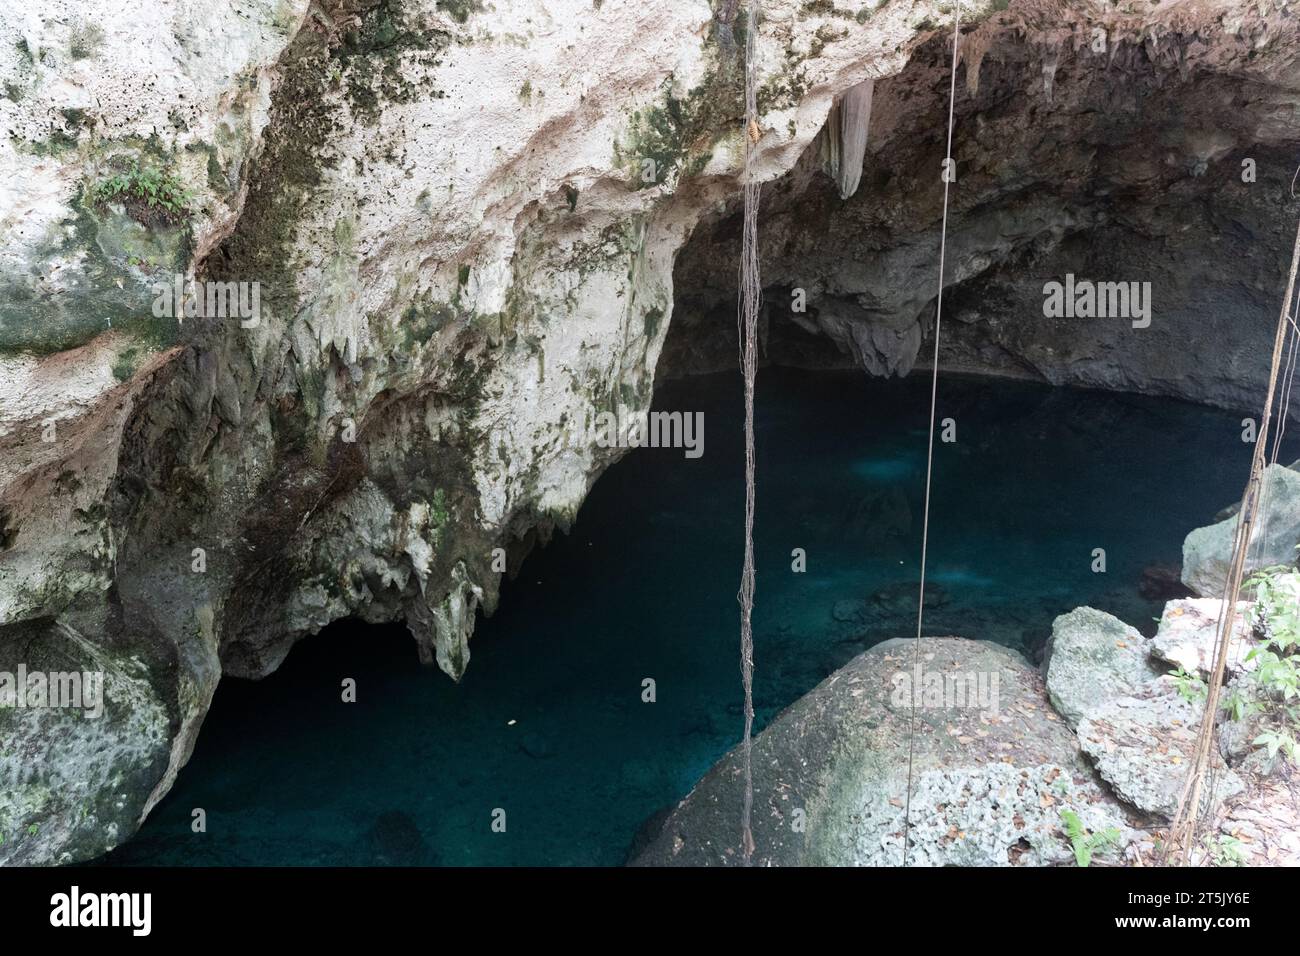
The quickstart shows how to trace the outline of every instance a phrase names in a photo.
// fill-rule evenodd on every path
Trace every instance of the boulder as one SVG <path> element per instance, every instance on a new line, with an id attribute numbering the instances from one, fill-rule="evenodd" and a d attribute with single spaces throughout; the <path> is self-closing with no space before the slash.
<path id="1" fill-rule="evenodd" d="M 1223 604 L 1220 598 L 1200 598 L 1170 601 L 1165 607 L 1156 636 L 1149 644 L 1152 655 L 1187 672 L 1208 678 L 1214 666 L 1219 619 Z M 1254 669 L 1255 662 L 1246 658 L 1258 644 L 1252 637 L 1252 628 L 1245 615 L 1250 603 L 1238 602 L 1226 666 L 1230 674 Z"/>
<path id="2" fill-rule="evenodd" d="M 1115 827 L 1121 831 L 1121 845 L 1132 838 L 1126 809 L 1103 789 L 1080 754 L 1075 737 L 1048 705 L 1040 676 L 1015 651 L 990 643 L 947 637 L 922 640 L 920 670 L 914 669 L 915 645 L 908 639 L 886 641 L 854 659 L 781 714 L 753 742 L 754 803 L 753 807 L 754 865 L 897 865 L 902 862 L 912 711 L 916 704 L 908 865 L 1026 865 L 1072 862 L 1072 850 L 1062 831 L 1061 810 L 1075 811 L 1089 832 Z M 633 865 L 737 865 L 742 863 L 740 819 L 744 788 L 740 747 L 720 760 L 666 818 L 635 859 Z"/>
<path id="3" fill-rule="evenodd" d="M 1265 468 L 1263 498 L 1266 511 L 1252 533 L 1245 574 L 1273 565 L 1295 563 L 1297 546 L 1300 542 L 1300 473 L 1281 466 L 1271 465 Z M 1223 596 L 1237 525 L 1238 517 L 1234 514 L 1221 521 L 1192 531 L 1184 540 L 1182 581 L 1197 594 L 1207 598 Z"/>
<path id="4" fill-rule="evenodd" d="M 1056 710 L 1074 728 L 1086 710 L 1106 700 L 1123 695 L 1159 675 L 1162 671 L 1149 661 L 1147 642 L 1138 631 L 1111 615 L 1089 607 L 1080 607 L 1055 619 L 1045 653 L 1043 666 L 1048 696 Z"/>
<path id="5" fill-rule="evenodd" d="M 1180 694 L 1171 676 L 1144 684 L 1131 695 L 1112 698 L 1089 710 L 1078 726 L 1078 742 L 1104 779 L 1123 800 L 1140 810 L 1170 818 L 1174 817 L 1194 754 L 1205 700 L 1190 700 Z M 1217 750 L 1212 752 L 1214 800 L 1219 802 L 1244 790 L 1241 779 L 1225 766 Z"/>
<path id="6" fill-rule="evenodd" d="M 163 776 L 169 760 L 170 717 L 145 664 L 126 651 L 97 646 L 64 622 L 34 621 L 6 628 L 0 641 L 0 865 L 44 865 L 80 862 L 109 850 L 137 827 L 140 808 L 132 795 L 149 792 Z M 16 696 L 25 692 L 21 707 Z"/>

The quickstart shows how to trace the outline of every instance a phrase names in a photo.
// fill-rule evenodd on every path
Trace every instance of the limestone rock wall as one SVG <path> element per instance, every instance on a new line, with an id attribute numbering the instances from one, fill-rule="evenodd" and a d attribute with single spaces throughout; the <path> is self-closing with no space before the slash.
<path id="1" fill-rule="evenodd" d="M 0 146 L 0 220 L 15 231 L 0 265 L 0 638 L 12 651 L 18 631 L 68 635 L 143 669 L 168 721 L 114 819 L 139 820 L 166 791 L 190 752 L 219 677 L 269 674 L 298 639 L 343 616 L 408 622 L 423 658 L 458 678 L 468 663 L 474 614 L 494 608 L 501 573 L 493 549 L 505 548 L 513 565 L 535 541 L 570 521 L 590 485 L 616 453 L 563 437 L 571 425 L 601 410 L 646 408 L 672 309 L 673 259 L 700 217 L 735 195 L 742 158 L 739 53 L 746 22 L 702 0 L 647 5 L 626 0 L 358 0 L 75 4 L 46 0 L 0 15 L 6 140 Z M 764 105 L 760 175 L 781 177 L 814 140 L 838 92 L 902 69 L 914 44 L 940 17 L 935 2 L 767 2 L 760 37 Z M 103 835 L 41 824 L 64 811 L 55 805 L 5 814 L 0 858 L 36 862 L 84 858 L 105 849 Z M 199 283 L 258 283 L 257 315 L 219 318 L 158 313 L 159 289 L 180 274 Z M 139 744 L 130 725 L 95 724 L 108 746 Z"/>
<path id="2" fill-rule="evenodd" d="M 951 189 L 941 365 L 949 369 L 1173 396 L 1256 412 L 1261 404 L 1295 230 L 1297 202 L 1291 194 L 1299 138 L 1291 119 L 1300 78 L 1300 42 L 1293 13 L 1283 4 L 1182 3 L 1103 5 L 1018 2 L 964 34 L 957 79 L 953 154 L 958 178 Z M 760 233 L 771 360 L 807 365 L 854 364 L 875 375 L 902 375 L 930 364 L 942 202 L 940 175 L 945 148 L 952 48 L 941 31 L 922 42 L 904 70 L 876 83 L 861 185 L 844 201 L 815 149 L 766 195 Z M 701 226 L 678 259 L 676 319 L 663 365 L 667 373 L 735 364 L 728 338 L 738 222 L 732 211 Z M 1044 315 L 1044 286 L 1072 275 L 1080 282 L 1150 283 L 1150 325 L 1134 328 L 1135 317 Z M 802 290 L 807 311 L 796 313 L 795 289 Z"/>

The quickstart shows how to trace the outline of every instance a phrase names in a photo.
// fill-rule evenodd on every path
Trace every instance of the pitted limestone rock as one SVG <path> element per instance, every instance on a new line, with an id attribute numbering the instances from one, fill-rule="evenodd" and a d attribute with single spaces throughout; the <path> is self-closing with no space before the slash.
<path id="1" fill-rule="evenodd" d="M 1152 655 L 1191 674 L 1208 677 L 1214 666 L 1216 644 L 1223 600 L 1216 598 L 1170 600 L 1165 606 L 1156 636 L 1149 645 Z M 1247 657 L 1258 644 L 1252 637 L 1252 627 L 1247 617 L 1248 602 L 1238 602 L 1228 651 L 1227 666 L 1229 674 L 1253 670 L 1257 663 Z"/>
<path id="2" fill-rule="evenodd" d="M 1121 829 L 1119 852 L 1133 834 L 1127 810 L 1100 786 L 1070 731 L 1047 703 L 1041 678 L 1019 655 L 999 645 L 956 638 L 925 638 L 921 644 L 918 682 L 912 640 L 889 640 L 860 655 L 786 710 L 753 741 L 755 865 L 897 865 L 901 862 L 912 706 L 916 704 L 909 865 L 1017 865 L 1062 862 L 1072 854 L 1062 830 L 1061 810 L 1075 811 L 1087 830 Z M 639 865 L 736 865 L 742 860 L 737 844 L 742 790 L 739 750 L 734 750 L 716 764 L 666 818 L 634 862 Z"/>
<path id="3" fill-rule="evenodd" d="M 1089 607 L 1080 607 L 1055 619 L 1043 663 L 1048 696 L 1055 708 L 1074 728 L 1087 710 L 1110 698 L 1122 695 L 1162 673 L 1149 660 L 1146 641 L 1138 631 L 1111 615 Z"/>
<path id="4" fill-rule="evenodd" d="M 169 715 L 141 660 L 100 649 L 63 623 L 34 622 L 11 630 L 0 644 L 0 665 L 5 703 L 0 709 L 0 864 L 37 865 L 77 862 L 110 849 L 137 827 L 140 810 L 137 793 L 148 793 L 168 765 Z M 27 706 L 15 707 L 13 682 L 21 672 L 27 679 Z M 37 692 L 34 678 L 39 672 L 46 688 Z M 78 673 L 75 694 L 69 674 Z M 56 674 L 63 690 L 55 694 Z"/>
<path id="5" fill-rule="evenodd" d="M 1132 695 L 1113 698 L 1090 710 L 1078 726 L 1079 743 L 1105 781 L 1127 802 L 1140 810 L 1172 818 L 1176 812 L 1189 767 L 1196 751 L 1196 740 L 1204 709 L 1204 700 L 1193 701 L 1180 694 L 1172 678 L 1165 677 L 1139 687 Z M 1213 799 L 1219 801 L 1241 792 L 1244 786 L 1238 775 L 1224 766 L 1218 752 L 1214 750 Z"/>

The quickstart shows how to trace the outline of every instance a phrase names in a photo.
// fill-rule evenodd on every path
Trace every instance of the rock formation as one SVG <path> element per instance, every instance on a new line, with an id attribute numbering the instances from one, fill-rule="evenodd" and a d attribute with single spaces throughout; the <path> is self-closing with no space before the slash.
<path id="1" fill-rule="evenodd" d="M 67 723 L 0 715 L 6 785 L 0 792 L 0 862 L 83 860 L 122 840 L 164 794 L 189 756 L 220 676 L 264 677 L 297 641 L 341 617 L 406 621 L 424 658 L 458 679 L 469 662 L 474 615 L 494 609 L 502 572 L 573 516 L 595 478 L 620 452 L 564 437 L 592 412 L 647 408 L 666 333 L 684 314 L 673 285 L 688 281 L 690 309 L 725 301 L 726 245 L 714 243 L 733 206 L 740 163 L 738 39 L 748 27 L 725 3 L 612 0 L 267 0 L 187 6 L 165 0 L 41 0 L 0 10 L 0 215 L 7 237 L 0 254 L 0 669 L 14 669 L 32 648 L 101 666 L 114 695 L 140 701 L 138 714 L 79 726 L 85 746 L 128 756 L 70 790 L 60 758 L 34 764 L 13 754 L 53 753 Z M 1257 303 L 1276 301 L 1277 200 L 1293 143 L 1294 24 L 1278 11 L 1213 0 L 1134 5 L 1130 13 L 1079 0 L 968 3 L 958 151 L 960 228 L 950 280 L 973 293 L 956 301 L 955 365 L 1223 401 L 1255 398 Z M 850 348 L 868 370 L 901 374 L 913 365 L 931 285 L 936 191 L 915 186 L 935 178 L 947 5 L 929 1 L 765 0 L 759 50 L 763 89 L 759 173 L 771 186 L 766 275 L 816 291 L 806 325 Z M 1117 338 L 1119 325 L 1013 322 L 1012 270 L 1032 262 L 1034 281 L 1063 271 L 1102 224 L 1123 232 L 1088 269 L 1166 275 L 1149 337 Z M 815 141 L 838 97 L 871 81 L 874 91 L 862 179 L 850 201 L 809 186 L 821 152 Z M 218 289 L 238 313 L 186 310 Z M 1243 149 L 1258 163 L 1259 183 L 1240 183 Z M 1088 52 L 1096 26 L 1109 37 L 1106 55 Z M 1192 328 L 1208 350 L 1183 349 Z"/>
<path id="2" fill-rule="evenodd" d="M 1117 828 L 1129 843 L 1137 821 L 1096 783 L 1069 728 L 1048 706 L 1040 678 L 1017 653 L 995 644 L 954 638 L 925 638 L 918 676 L 912 640 L 888 640 L 854 659 L 781 714 L 754 742 L 756 865 L 901 865 L 913 692 L 917 697 L 908 865 L 1040 865 L 1073 859 L 1063 828 L 1062 810 L 1073 812 L 1091 833 Z M 634 861 L 640 865 L 739 865 L 737 815 L 740 798 L 739 751 L 733 751 L 713 768 L 664 821 L 657 835 Z"/>

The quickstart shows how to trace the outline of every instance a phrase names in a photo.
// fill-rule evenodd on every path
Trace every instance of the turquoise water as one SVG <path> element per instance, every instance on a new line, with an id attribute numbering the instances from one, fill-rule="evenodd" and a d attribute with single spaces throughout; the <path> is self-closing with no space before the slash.
<path id="1" fill-rule="evenodd" d="M 737 603 L 743 500 L 739 378 L 726 374 L 670 383 L 659 390 L 657 407 L 705 414 L 705 454 L 694 461 L 669 448 L 634 451 L 597 482 L 572 532 L 530 555 L 518 579 L 506 585 L 496 617 L 478 622 L 468 673 L 460 685 L 417 664 L 415 645 L 402 627 L 342 622 L 296 647 L 280 671 L 262 682 L 223 681 L 190 763 L 135 839 L 108 858 L 116 864 L 525 864 L 621 864 L 642 821 L 682 796 L 741 735 Z M 936 447 L 926 632 L 998 641 L 1035 655 L 1056 615 L 1084 603 L 1108 610 L 1150 634 L 1161 605 L 1138 594 L 1140 574 L 1151 563 L 1177 563 L 1184 535 L 1241 493 L 1251 447 L 1240 442 L 1240 415 L 1171 401 L 950 376 L 940 386 L 939 417 L 955 419 L 957 442 Z M 756 700 L 759 727 L 842 663 L 881 639 L 914 633 L 929 379 L 884 382 L 856 374 L 763 370 L 758 391 L 759 476 L 757 529 Z M 340 681 L 357 680 L 358 702 L 341 703 Z M 206 810 L 207 833 L 191 833 L 192 809 Z M 806 549 L 807 572 L 791 572 L 793 548 Z M 1106 549 L 1107 572 L 1092 572 L 1094 548 Z M 641 701 L 645 678 L 655 680 L 656 702 Z M 505 833 L 491 828 L 497 809 L 505 810 Z"/>

